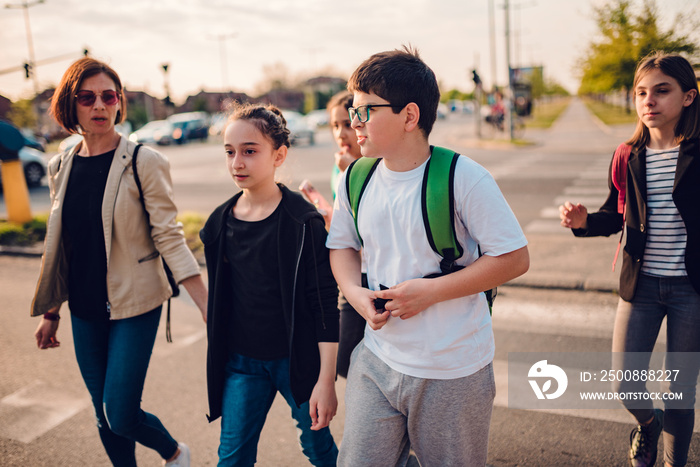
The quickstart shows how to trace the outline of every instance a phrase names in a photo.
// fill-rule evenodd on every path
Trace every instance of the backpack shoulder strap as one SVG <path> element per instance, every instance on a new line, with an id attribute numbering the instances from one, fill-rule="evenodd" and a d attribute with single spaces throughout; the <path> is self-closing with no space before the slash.
<path id="1" fill-rule="evenodd" d="M 443 272 L 451 271 L 455 261 L 463 255 L 463 249 L 458 241 L 454 226 L 454 174 L 459 155 L 453 151 L 436 146 L 431 150 L 431 157 L 427 163 L 424 174 L 422 188 L 421 205 L 424 225 L 430 246 L 438 255 L 442 257 L 441 268 Z"/>
<path id="2" fill-rule="evenodd" d="M 377 159 L 361 157 L 348 166 L 346 177 L 346 189 L 356 230 L 362 244 L 362 239 L 359 233 L 358 224 L 358 211 L 360 200 L 371 177 L 382 158 Z"/>
<path id="3" fill-rule="evenodd" d="M 625 204 L 627 171 L 628 163 L 632 147 L 625 143 L 621 143 L 614 153 L 612 165 L 612 181 L 618 192 L 618 213 L 623 214 Z"/>
<path id="4" fill-rule="evenodd" d="M 150 217 L 146 208 L 141 184 L 137 169 L 137 158 L 139 150 L 142 145 L 137 143 L 134 150 L 131 161 L 134 180 L 138 188 L 140 201 L 145 212 L 148 219 Z"/>

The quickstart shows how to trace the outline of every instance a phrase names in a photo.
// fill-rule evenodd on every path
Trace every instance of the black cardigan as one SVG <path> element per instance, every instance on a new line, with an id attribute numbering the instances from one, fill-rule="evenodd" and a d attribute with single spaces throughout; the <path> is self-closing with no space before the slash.
<path id="1" fill-rule="evenodd" d="M 634 297 L 643 259 L 647 236 L 646 226 L 647 218 L 646 151 L 633 148 L 629 158 L 626 191 L 625 223 L 627 228 L 620 279 L 620 297 L 630 302 Z M 688 277 L 695 291 L 700 292 L 700 209 L 697 204 L 700 199 L 700 142 L 697 138 L 681 142 L 672 195 L 673 200 L 684 222 L 687 232 L 685 265 Z M 619 232 L 622 228 L 623 216 L 617 212 L 618 191 L 612 182 L 612 172 L 610 169 L 608 180 L 610 191 L 608 198 L 598 212 L 587 214 L 587 229 L 572 229 L 575 236 L 607 236 Z"/>
<path id="2" fill-rule="evenodd" d="M 289 344 L 291 389 L 295 400 L 298 405 L 308 401 L 319 376 L 320 368 L 320 358 L 318 342 L 337 342 L 339 334 L 339 313 L 337 307 L 338 289 L 330 268 L 329 253 L 325 246 L 326 232 L 323 219 L 316 209 L 299 194 L 279 185 L 283 195 L 279 222 L 278 241 L 279 269 L 283 311 Z M 225 379 L 225 367 L 228 360 L 227 341 L 228 318 L 232 309 L 232 280 L 225 253 L 226 229 L 226 217 L 243 192 L 239 192 L 213 212 L 200 232 L 200 237 L 203 241 L 208 274 L 209 293 L 207 327 L 208 342 L 207 361 L 207 374 L 210 422 L 221 416 L 223 390 Z"/>

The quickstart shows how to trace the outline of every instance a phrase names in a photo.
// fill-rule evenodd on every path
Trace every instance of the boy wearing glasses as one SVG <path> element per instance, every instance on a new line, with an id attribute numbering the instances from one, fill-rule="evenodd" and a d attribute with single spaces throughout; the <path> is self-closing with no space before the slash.
<path id="1" fill-rule="evenodd" d="M 363 157 L 382 158 L 366 186 L 358 208 L 356 229 L 346 190 L 339 189 L 327 243 L 334 275 L 347 300 L 367 321 L 364 340 L 353 352 L 346 388 L 346 418 L 338 465 L 350 466 L 405 465 L 411 445 L 421 465 L 486 465 L 488 434 L 495 388 L 493 372 L 494 342 L 488 305 L 483 292 L 525 273 L 530 263 L 523 232 L 491 175 L 483 168 L 463 155 L 457 161 L 454 184 L 454 227 L 465 254 L 456 262 L 464 269 L 432 279 L 423 278 L 440 270 L 440 257 L 430 248 L 421 214 L 421 188 L 425 166 L 432 152 L 428 140 L 435 118 L 440 95 L 435 75 L 412 48 L 403 49 L 375 54 L 360 65 L 349 80 L 348 89 L 354 93 L 353 107 L 348 109 Z M 363 244 L 370 289 L 361 287 L 359 250 Z M 376 310 L 374 299 L 388 299 L 384 309 Z M 380 284 L 391 287 L 380 291 Z M 484 256 L 479 257 L 478 244 Z"/>

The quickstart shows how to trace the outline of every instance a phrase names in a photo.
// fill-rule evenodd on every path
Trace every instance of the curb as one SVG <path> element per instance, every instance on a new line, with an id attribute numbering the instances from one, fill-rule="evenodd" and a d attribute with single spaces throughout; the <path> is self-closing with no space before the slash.
<path id="1" fill-rule="evenodd" d="M 0 255 L 10 256 L 31 257 L 41 257 L 43 253 L 43 243 L 37 245 L 31 246 L 12 246 L 0 245 Z"/>
<path id="2" fill-rule="evenodd" d="M 502 286 L 550 290 L 563 290 L 604 293 L 618 293 L 618 284 L 596 278 L 587 278 L 583 277 L 569 278 L 562 278 L 560 275 L 540 273 L 529 273 L 506 283 Z M 39 244 L 34 246 L 4 246 L 0 245 L 0 256 L 10 256 L 34 258 L 40 258 L 43 253 L 43 244 Z M 203 259 L 198 258 L 198 262 L 201 268 L 205 266 Z"/>

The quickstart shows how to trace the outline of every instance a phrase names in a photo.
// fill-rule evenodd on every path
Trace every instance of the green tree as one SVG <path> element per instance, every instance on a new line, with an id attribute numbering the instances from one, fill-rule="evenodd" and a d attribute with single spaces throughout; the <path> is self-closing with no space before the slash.
<path id="1" fill-rule="evenodd" d="M 34 128 L 37 122 L 37 116 L 33 106 L 32 100 L 28 99 L 23 99 L 11 104 L 11 107 L 8 113 L 8 118 L 17 128 Z"/>
<path id="2" fill-rule="evenodd" d="M 637 64 L 643 57 L 656 50 L 668 52 L 678 52 L 693 53 L 698 49 L 698 45 L 690 39 L 688 34 L 680 33 L 687 22 L 680 15 L 675 22 L 675 28 L 663 32 L 659 25 L 659 16 L 655 0 L 644 0 L 637 13 L 634 12 L 634 3 L 629 0 L 615 0 L 593 9 L 601 38 L 597 41 L 591 43 L 589 49 L 580 60 L 579 67 L 582 76 L 579 94 L 605 93 L 617 90 L 626 91 L 627 112 L 631 111 L 630 96 Z"/>

